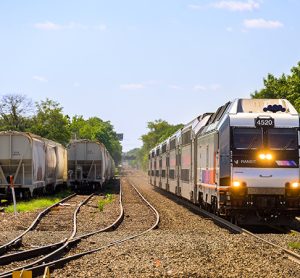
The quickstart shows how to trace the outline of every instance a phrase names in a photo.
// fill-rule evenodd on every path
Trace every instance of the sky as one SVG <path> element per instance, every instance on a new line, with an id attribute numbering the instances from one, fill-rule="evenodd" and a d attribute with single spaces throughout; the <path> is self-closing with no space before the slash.
<path id="1" fill-rule="evenodd" d="M 244 1 L 166 0 L 45 0 L 41 1 L 25 0 L 0 0 L 0 95 L 11 94 L 23 94 L 35 101 L 43 100 L 47 97 L 60 103 L 68 116 L 81 115 L 85 118 L 96 116 L 112 123 L 118 133 L 124 133 L 123 152 L 142 145 L 141 135 L 147 133 L 147 122 L 162 119 L 172 124 L 186 123 L 202 113 L 212 112 L 229 100 L 241 97 L 249 97 L 251 93 L 263 87 L 263 79 L 269 72 L 277 76 L 287 72 L 300 61 L 300 0 L 248 0 Z"/>

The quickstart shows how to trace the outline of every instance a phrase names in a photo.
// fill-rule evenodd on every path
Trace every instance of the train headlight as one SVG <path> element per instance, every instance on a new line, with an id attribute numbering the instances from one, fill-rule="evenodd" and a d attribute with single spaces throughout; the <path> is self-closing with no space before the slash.
<path id="1" fill-rule="evenodd" d="M 233 181 L 232 184 L 232 186 L 236 188 L 241 186 L 241 182 L 239 181 Z"/>
<path id="2" fill-rule="evenodd" d="M 292 189 L 296 189 L 300 188 L 300 186 L 299 182 L 293 182 L 292 184 L 291 182 L 291 187 Z"/>
<path id="3" fill-rule="evenodd" d="M 260 153 L 258 156 L 260 160 L 266 160 L 270 161 L 273 160 L 273 155 L 270 153 Z"/>
<path id="4" fill-rule="evenodd" d="M 262 160 L 266 159 L 266 155 L 262 153 L 260 155 L 259 153 L 259 158 Z"/>
<path id="5" fill-rule="evenodd" d="M 272 160 L 273 158 L 272 154 L 268 153 L 267 155 L 266 153 L 266 159 L 268 160 Z"/>

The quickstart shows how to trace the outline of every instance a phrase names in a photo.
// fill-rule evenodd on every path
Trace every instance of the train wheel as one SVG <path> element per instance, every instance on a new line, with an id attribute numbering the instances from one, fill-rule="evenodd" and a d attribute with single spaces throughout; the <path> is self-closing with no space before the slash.
<path id="1" fill-rule="evenodd" d="M 215 196 L 212 196 L 211 205 L 211 209 L 212 213 L 217 215 L 218 214 L 218 210 L 217 199 Z"/>
<path id="2" fill-rule="evenodd" d="M 203 209 L 205 208 L 204 204 L 203 195 L 200 191 L 198 198 L 199 207 Z"/>

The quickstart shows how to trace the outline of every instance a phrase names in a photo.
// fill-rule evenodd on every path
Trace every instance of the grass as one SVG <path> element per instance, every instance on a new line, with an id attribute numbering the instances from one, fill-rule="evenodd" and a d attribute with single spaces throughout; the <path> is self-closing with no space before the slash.
<path id="1" fill-rule="evenodd" d="M 288 243 L 288 246 L 294 249 L 300 249 L 300 242 L 292 242 Z"/>
<path id="2" fill-rule="evenodd" d="M 99 210 L 102 212 L 104 208 L 105 205 L 111 203 L 113 201 L 113 197 L 112 194 L 106 194 L 105 198 L 100 200 L 99 199 L 98 206 Z"/>
<path id="3" fill-rule="evenodd" d="M 17 202 L 17 211 L 20 212 L 29 212 L 34 211 L 38 209 L 42 209 L 52 205 L 62 199 L 71 194 L 70 193 L 69 191 L 62 191 L 52 196 L 47 196 L 34 199 L 27 201 L 25 201 Z M 14 207 L 13 205 L 9 205 L 3 210 L 8 213 L 13 213 L 14 211 Z"/>

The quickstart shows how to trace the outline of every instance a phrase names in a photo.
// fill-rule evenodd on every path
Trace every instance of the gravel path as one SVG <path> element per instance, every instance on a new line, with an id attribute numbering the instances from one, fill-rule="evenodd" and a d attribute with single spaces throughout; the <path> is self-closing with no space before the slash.
<path id="1" fill-rule="evenodd" d="M 60 205 L 51 209 L 51 211 L 43 217 L 37 226 L 33 231 L 29 231 L 22 239 L 22 246 L 19 250 L 23 250 L 54 243 L 59 242 L 71 236 L 73 229 L 73 214 L 78 204 L 88 197 L 85 195 L 77 195 L 72 198 L 64 202 Z M 36 258 L 24 261 L 16 262 L 0 267 L 0 273 L 16 268 L 20 266 L 31 262 L 37 260 Z"/>
<path id="2" fill-rule="evenodd" d="M 296 231 L 292 231 L 288 233 L 275 233 L 263 234 L 259 234 L 259 236 L 273 243 L 283 247 L 284 248 L 289 249 L 294 252 L 300 254 L 300 233 L 298 232 L 299 229 Z M 296 248 L 292 248 L 295 244 L 298 247 Z"/>
<path id="3" fill-rule="evenodd" d="M 105 227 L 114 222 L 114 220 L 118 217 L 120 213 L 119 198 L 119 182 L 114 182 L 116 183 L 111 183 L 106 186 L 103 192 L 99 195 L 93 196 L 80 210 L 77 220 L 77 232 L 76 236 L 101 229 Z M 107 194 L 112 194 L 112 202 L 105 204 L 103 211 L 100 211 L 98 207 L 98 202 L 106 198 Z"/>
<path id="4" fill-rule="evenodd" d="M 73 216 L 74 212 L 78 205 L 88 197 L 87 195 L 77 195 L 72 198 L 61 204 L 51 209 L 51 210 L 46 216 L 42 218 L 40 222 L 34 230 L 29 232 L 23 237 L 22 242 L 23 247 L 41 246 L 58 242 L 62 240 L 71 236 L 73 229 Z"/>
<path id="5" fill-rule="evenodd" d="M 31 225 L 32 222 L 42 210 L 43 209 L 41 209 L 34 212 L 18 213 L 17 217 L 16 215 L 15 217 L 13 213 L 7 213 L 1 212 L 0 215 L 0 235 L 1 233 L 0 241 L 0 245 L 2 245 L 8 242 L 18 236 Z"/>
<path id="6" fill-rule="evenodd" d="M 124 220 L 116 231 L 99 234 L 91 237 L 79 243 L 76 249 L 72 250 L 68 255 L 70 255 L 88 250 L 108 244 L 109 242 L 131 236 L 144 231 L 151 227 L 154 223 L 156 219 L 152 211 L 141 199 L 131 185 L 126 180 L 122 180 L 122 187 L 123 205 L 125 213 Z M 55 271 L 53 275 L 56 277 L 67 277 L 78 276 L 82 270 L 86 268 L 89 264 L 90 256 L 86 256 L 78 260 L 69 263 L 65 268 Z M 101 256 L 102 252 L 97 253 L 103 260 L 107 259 L 106 252 L 109 250 L 104 250 Z M 86 272 L 83 276 L 78 277 L 98 277 L 96 273 L 92 274 L 93 270 L 92 269 L 91 276 L 85 276 Z M 114 258 L 110 256 L 110 260 L 114 261 Z M 107 277 L 110 275 L 108 272 Z"/>
<path id="7" fill-rule="evenodd" d="M 300 266 L 292 262 L 279 251 L 246 235 L 235 235 L 217 226 L 209 220 L 202 218 L 158 193 L 155 189 L 148 184 L 146 175 L 140 173 L 134 173 L 130 175 L 130 179 L 150 202 L 159 210 L 161 218 L 160 228 L 141 237 L 118 245 L 69 263 L 63 269 L 54 271 L 54 277 L 300 277 Z M 104 244 L 107 240 L 106 236 L 95 240 L 91 248 L 97 246 L 99 241 Z"/>
<path id="8" fill-rule="evenodd" d="M 99 195 L 94 196 L 83 206 L 81 208 L 78 214 L 77 225 L 78 223 L 77 235 L 98 230 L 114 222 L 114 220 L 120 215 L 119 196 L 119 182 L 114 182 L 116 183 L 107 184 Z M 24 237 L 23 242 L 25 249 L 32 247 L 60 241 L 65 238 L 70 236 L 73 225 L 73 213 L 75 209 L 80 202 L 88 197 L 88 195 L 80 195 L 67 201 L 65 205 L 51 211 L 40 223 L 34 231 Z M 4 266 L 0 266 L 0 273 L 1 273 L 24 264 L 29 263 L 34 260 L 30 259 L 22 262 L 17 262 Z M 112 195 L 112 202 L 105 205 L 101 213 L 98 207 L 98 201 L 105 198 L 108 193 Z M 19 221 L 21 221 L 24 215 L 26 220 L 26 214 L 23 213 L 19 215 Z"/>

